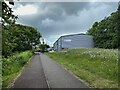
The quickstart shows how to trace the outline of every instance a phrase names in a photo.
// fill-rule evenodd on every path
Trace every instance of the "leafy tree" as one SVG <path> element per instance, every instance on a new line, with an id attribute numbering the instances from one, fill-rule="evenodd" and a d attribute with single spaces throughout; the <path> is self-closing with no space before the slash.
<path id="1" fill-rule="evenodd" d="M 119 27 L 118 21 L 120 21 L 119 17 L 118 19 L 119 14 L 118 16 L 119 10 L 118 8 L 118 11 L 115 12 L 111 14 L 111 16 L 105 18 L 99 22 L 95 22 L 92 27 L 92 28 L 89 29 L 87 33 L 88 34 L 93 35 L 95 44 L 95 47 L 102 48 L 106 48 L 110 49 L 114 48 L 118 48 L 118 36 L 119 38 L 118 33 L 118 25 Z"/>
<path id="2" fill-rule="evenodd" d="M 45 43 L 46 48 L 50 48 L 50 46 L 46 44 Z"/>
<path id="3" fill-rule="evenodd" d="M 0 25 L 0 51 L 3 51 L 2 50 L 2 27 Z M 1 52 L 0 53 L 1 55 Z"/>
<path id="4" fill-rule="evenodd" d="M 37 46 L 40 42 L 40 40 L 39 40 L 41 36 L 41 34 L 34 28 L 29 26 L 25 26 L 17 24 L 16 27 L 17 28 L 13 30 L 13 34 L 15 41 L 14 39 L 14 43 L 16 43 L 16 47 L 12 50 L 15 51 L 20 51 L 29 50 L 33 48 L 31 47 L 36 47 L 36 44 Z"/>
<path id="5" fill-rule="evenodd" d="M 2 55 L 6 57 L 12 54 L 12 50 L 14 46 L 11 39 L 9 38 L 11 38 L 10 35 L 10 34 L 8 30 L 3 30 L 2 33 Z"/>
<path id="6" fill-rule="evenodd" d="M 6 56 L 8 55 L 6 54 L 10 55 L 12 50 L 13 45 L 14 47 L 12 40 L 10 39 L 11 37 L 11 32 L 7 30 L 10 30 L 12 26 L 13 27 L 15 24 L 15 22 L 17 18 L 17 16 L 13 15 L 12 12 L 13 12 L 11 8 L 4 2 L 0 2 L 1 6 L 2 4 L 2 10 L 1 8 L 2 11 L 0 15 L 2 16 L 0 16 L 1 18 L 1 23 L 2 27 L 1 25 L 2 31 L 1 29 L 2 37 L 2 54 Z"/>
<path id="7" fill-rule="evenodd" d="M 40 44 L 40 46 L 39 47 L 41 52 L 43 53 L 44 52 L 46 48 L 44 44 Z"/>
<path id="8" fill-rule="evenodd" d="M 46 51 L 47 51 L 48 48 L 50 48 L 50 46 L 46 44 L 42 43 L 44 44 L 41 44 L 39 45 L 40 51 L 44 53 Z"/>
<path id="9" fill-rule="evenodd" d="M 16 20 L 18 17 L 12 14 L 13 11 L 12 10 L 5 2 L 3 2 L 1 3 L 3 8 L 2 9 L 2 17 L 1 15 L 2 21 L 1 20 L 2 24 L 2 27 L 3 25 L 2 32 L 2 54 L 4 57 L 8 57 L 10 55 L 14 52 L 19 52 L 27 50 L 31 50 L 33 47 L 37 47 L 35 46 L 40 43 L 40 40 L 39 40 L 41 36 L 40 32 L 36 31 L 38 30 L 34 28 L 29 26 L 24 26 L 19 24 L 15 24 Z"/>
<path id="10" fill-rule="evenodd" d="M 2 25 L 3 27 L 8 24 L 9 25 L 14 25 L 16 21 L 16 20 L 18 17 L 12 14 L 13 11 L 12 10 L 5 2 L 1 2 L 2 4 Z"/>
<path id="11" fill-rule="evenodd" d="M 40 40 L 39 40 L 41 36 L 41 34 L 34 28 L 29 26 L 25 26 L 17 24 L 15 24 L 15 26 L 9 30 L 3 30 L 3 51 L 2 51 L 4 56 L 7 56 L 13 53 L 14 52 L 19 52 L 27 50 L 30 50 L 34 47 L 40 43 Z"/>
<path id="12" fill-rule="evenodd" d="M 120 3 L 119 1 L 118 12 L 118 19 L 117 17 L 118 21 L 117 23 L 118 23 L 117 27 L 118 25 L 118 35 L 117 33 L 118 37 L 118 47 L 120 50 L 120 40 L 119 42 L 120 38 Z"/>

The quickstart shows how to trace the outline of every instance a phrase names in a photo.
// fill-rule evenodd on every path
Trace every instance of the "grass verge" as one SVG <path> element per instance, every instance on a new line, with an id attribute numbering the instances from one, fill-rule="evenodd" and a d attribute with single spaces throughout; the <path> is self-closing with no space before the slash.
<path id="1" fill-rule="evenodd" d="M 93 49 L 76 49 L 64 50 L 61 52 L 59 52 L 45 53 L 52 58 L 58 63 L 62 64 L 64 67 L 72 72 L 77 76 L 86 82 L 90 87 L 99 88 L 117 88 L 118 86 L 118 50 L 101 49 L 96 49 L 97 48 Z"/>
<path id="2" fill-rule="evenodd" d="M 32 51 L 25 51 L 27 52 L 18 53 L 8 58 L 3 58 L 2 61 L 2 87 L 5 88 L 9 86 L 10 84 L 16 77 L 17 76 L 19 75 L 20 71 L 22 68 L 28 61 L 33 54 Z"/>
<path id="3" fill-rule="evenodd" d="M 0 53 L 0 90 L 2 89 L 2 55 Z"/>

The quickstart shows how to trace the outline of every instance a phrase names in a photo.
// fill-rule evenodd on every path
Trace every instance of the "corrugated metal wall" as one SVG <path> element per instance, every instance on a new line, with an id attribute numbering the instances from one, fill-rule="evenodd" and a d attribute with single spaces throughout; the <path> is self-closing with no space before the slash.
<path id="1" fill-rule="evenodd" d="M 54 45 L 54 47 L 55 51 L 59 51 L 63 48 L 69 48 L 67 49 L 71 48 L 69 49 L 76 48 L 93 48 L 94 46 L 93 37 L 89 35 L 79 34 L 74 34 L 76 35 L 71 35 L 63 36 L 58 39 Z"/>
<path id="2" fill-rule="evenodd" d="M 56 41 L 53 46 L 54 46 L 54 50 L 57 51 L 58 51 L 58 44 L 57 46 L 58 42 Z"/>

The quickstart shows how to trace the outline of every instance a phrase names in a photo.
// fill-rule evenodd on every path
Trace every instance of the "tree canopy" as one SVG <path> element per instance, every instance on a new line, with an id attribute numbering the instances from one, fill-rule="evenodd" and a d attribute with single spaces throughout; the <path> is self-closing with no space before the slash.
<path id="1" fill-rule="evenodd" d="M 2 26 L 9 25 L 14 25 L 16 21 L 16 19 L 19 17 L 12 14 L 12 11 L 13 13 L 12 8 L 9 7 L 5 2 L 1 2 L 2 4 Z"/>
<path id="2" fill-rule="evenodd" d="M 120 4 L 119 7 L 117 11 L 112 13 L 109 17 L 105 17 L 104 19 L 99 22 L 95 22 L 92 27 L 92 28 L 89 29 L 87 33 L 88 34 L 95 36 L 94 37 L 95 47 L 102 48 L 113 49 L 118 48 L 118 37 L 120 38 L 119 34 L 118 33 L 118 32 L 120 28 L 117 27 L 120 27 L 120 22 L 118 25 L 118 23 L 120 20 Z"/>
<path id="3" fill-rule="evenodd" d="M 118 28 L 118 35 L 117 33 L 118 37 L 118 47 L 120 50 L 120 40 L 119 42 L 120 38 L 120 3 L 119 1 L 118 12 L 118 26 L 117 24 Z"/>
<path id="4" fill-rule="evenodd" d="M 10 55 L 15 52 L 19 52 L 27 50 L 31 50 L 31 49 L 36 47 L 36 44 L 37 46 L 40 42 L 41 35 L 40 32 L 36 31 L 38 30 L 30 26 L 26 26 L 18 24 L 15 23 L 17 18 L 19 17 L 14 15 L 13 16 L 12 9 L 4 2 L 2 2 L 2 17 L 1 15 L 2 21 L 1 19 L 2 25 L 2 54 L 5 58 L 6 57 Z"/>

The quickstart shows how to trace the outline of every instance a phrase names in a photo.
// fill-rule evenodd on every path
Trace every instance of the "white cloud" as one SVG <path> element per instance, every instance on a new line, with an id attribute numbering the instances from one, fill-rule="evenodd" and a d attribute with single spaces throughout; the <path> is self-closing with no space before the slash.
<path id="1" fill-rule="evenodd" d="M 26 15 L 37 14 L 38 10 L 38 7 L 33 5 L 27 5 L 25 6 L 21 5 L 16 9 L 14 10 L 14 14 L 17 15 Z"/>
<path id="2" fill-rule="evenodd" d="M 18 22 L 33 26 L 38 28 L 38 29 L 47 43 L 50 45 L 51 45 L 62 35 L 80 33 L 84 33 L 92 26 L 94 22 L 102 20 L 103 18 L 108 16 L 109 15 L 113 12 L 117 10 L 117 3 L 100 3 L 90 2 L 88 3 L 38 3 L 30 4 L 32 3 L 15 4 L 16 6 L 16 8 L 14 8 L 15 13 L 18 14 L 22 15 L 23 16 L 19 16 Z"/>
<path id="3" fill-rule="evenodd" d="M 47 18 L 43 20 L 42 19 L 42 24 L 43 26 L 47 26 L 51 25 L 54 21 L 51 19 Z"/>

